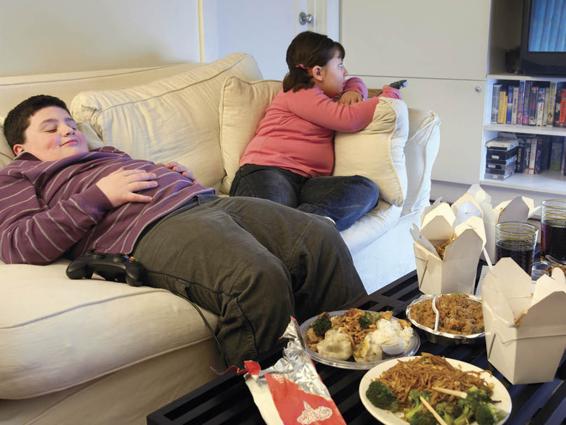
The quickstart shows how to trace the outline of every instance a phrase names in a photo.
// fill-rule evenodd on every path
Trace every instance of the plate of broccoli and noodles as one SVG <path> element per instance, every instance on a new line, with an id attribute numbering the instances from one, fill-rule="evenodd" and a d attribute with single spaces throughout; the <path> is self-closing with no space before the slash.
<path id="1" fill-rule="evenodd" d="M 468 363 L 456 360 L 428 354 L 420 356 L 394 359 L 380 364 L 368 371 L 361 380 L 359 390 L 360 399 L 370 414 L 386 425 L 418 425 L 437 424 L 436 420 L 422 402 L 421 397 L 425 399 L 448 425 L 465 425 L 469 424 L 488 425 L 503 424 L 511 412 L 512 402 L 509 394 L 501 382 L 486 371 Z M 449 395 L 441 390 L 452 390 L 461 392 L 461 396 Z"/>
<path id="2" fill-rule="evenodd" d="M 300 325 L 301 335 L 307 352 L 313 360 L 328 365 L 345 369 L 364 370 L 370 369 L 379 363 L 388 359 L 414 355 L 420 346 L 420 338 L 408 321 L 393 317 L 393 313 L 389 311 L 377 312 L 353 308 L 348 310 L 325 312 L 309 319 Z"/>

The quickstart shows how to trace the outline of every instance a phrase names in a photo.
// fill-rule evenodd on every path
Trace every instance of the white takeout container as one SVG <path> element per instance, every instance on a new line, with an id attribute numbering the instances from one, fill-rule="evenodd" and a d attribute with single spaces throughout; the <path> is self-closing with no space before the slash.
<path id="1" fill-rule="evenodd" d="M 534 210 L 534 203 L 533 199 L 521 196 L 518 196 L 510 200 L 502 202 L 496 206 L 492 207 L 490 195 L 485 192 L 479 185 L 473 184 L 468 190 L 460 199 L 454 202 L 453 207 L 458 210 L 460 204 L 464 204 L 464 208 L 458 213 L 461 215 L 466 214 L 470 215 L 474 214 L 483 218 L 485 229 L 486 241 L 485 248 L 491 260 L 494 261 L 496 253 L 495 244 L 495 228 L 496 224 L 505 222 L 514 221 L 526 222 L 529 216 Z M 466 205 L 466 203 L 474 205 L 473 209 Z"/>
<path id="2" fill-rule="evenodd" d="M 562 271 L 557 268 L 553 270 L 552 277 L 544 275 L 533 285 L 529 275 L 510 258 L 502 258 L 485 276 L 481 285 L 482 293 L 487 355 L 490 363 L 496 368 L 513 384 L 526 384 L 553 381 L 560 361 L 566 348 L 566 317 L 564 310 L 566 303 L 566 280 Z"/>
<path id="3" fill-rule="evenodd" d="M 420 229 L 412 229 L 412 233 L 415 240 L 414 249 L 419 286 L 421 292 L 428 294 L 455 293 L 464 293 L 473 294 L 474 290 L 478 262 L 485 242 L 485 233 L 483 221 L 480 217 L 463 215 L 457 216 L 452 208 L 446 203 L 441 203 L 425 211 Z M 453 240 L 445 247 L 444 258 L 440 257 L 431 242 L 439 240 Z"/>

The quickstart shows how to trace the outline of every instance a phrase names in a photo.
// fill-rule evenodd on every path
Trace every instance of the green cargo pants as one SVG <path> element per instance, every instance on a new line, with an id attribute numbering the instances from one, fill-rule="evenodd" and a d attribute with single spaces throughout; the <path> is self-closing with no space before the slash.
<path id="1" fill-rule="evenodd" d="M 149 285 L 168 289 L 174 293 L 187 297 L 193 302 L 220 317 L 216 335 L 228 364 L 241 365 L 244 360 L 253 359 L 273 348 L 293 314 L 300 322 L 320 312 L 334 310 L 366 293 L 353 264 L 351 256 L 340 235 L 329 220 L 261 199 L 242 197 L 214 199 L 162 219 L 139 239 L 133 254 L 148 271 L 146 279 Z"/>

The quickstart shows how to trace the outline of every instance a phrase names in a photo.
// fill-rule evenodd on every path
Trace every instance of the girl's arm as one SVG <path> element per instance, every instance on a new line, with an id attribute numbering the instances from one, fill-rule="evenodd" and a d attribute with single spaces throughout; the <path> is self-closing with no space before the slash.
<path id="1" fill-rule="evenodd" d="M 0 178 L 0 231 L 0 256 L 4 262 L 9 263 L 47 264 L 57 259 L 83 238 L 86 234 L 112 207 L 108 199 L 95 184 L 82 193 L 76 194 L 52 207 L 47 206 L 37 195 L 34 187 L 25 177 L 2 174 Z"/>
<path id="2" fill-rule="evenodd" d="M 367 100 L 368 96 L 368 90 L 363 80 L 357 77 L 350 77 L 346 82 L 344 86 L 343 93 L 350 92 L 348 91 L 353 91 L 357 93 L 361 96 L 363 100 Z"/>
<path id="3" fill-rule="evenodd" d="M 318 125 L 335 131 L 348 132 L 356 132 L 366 127 L 372 120 L 375 108 L 379 100 L 376 96 L 366 101 L 355 103 L 351 105 L 346 105 L 336 102 L 324 94 L 321 89 L 315 87 L 311 89 L 306 89 L 295 92 L 287 98 L 289 110 L 303 119 L 314 123 Z"/>

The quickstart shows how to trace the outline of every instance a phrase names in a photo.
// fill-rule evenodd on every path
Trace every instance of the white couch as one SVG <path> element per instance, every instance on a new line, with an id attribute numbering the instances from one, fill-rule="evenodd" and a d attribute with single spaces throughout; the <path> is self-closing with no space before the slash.
<path id="1" fill-rule="evenodd" d="M 130 286 L 98 280 L 70 281 L 65 276 L 66 260 L 47 266 L 11 265 L 0 264 L 0 424 L 144 424 L 146 414 L 213 378 L 209 365 L 222 369 L 214 343 L 198 312 L 186 301 L 160 289 Z M 0 78 L 0 117 L 20 101 L 34 94 L 52 94 L 66 100 L 92 145 L 109 144 L 129 152 L 132 156 L 156 161 L 175 160 L 190 166 L 199 180 L 225 194 L 237 168 L 238 158 L 265 107 L 278 88 L 278 83 L 261 81 L 261 74 L 253 58 L 244 54 L 235 54 L 210 64 L 185 64 L 155 68 Z M 428 203 L 431 169 L 439 144 L 438 119 L 434 113 L 408 110 L 402 101 L 392 100 L 379 103 L 373 123 L 356 135 L 338 134 L 336 140 L 336 174 L 362 173 L 378 181 L 383 198 L 376 209 L 342 234 L 352 253 L 355 263 L 368 291 L 373 291 L 414 268 L 412 245 L 408 229 Z M 9 162 L 12 157 L 5 140 L 0 140 L 0 167 Z M 208 323 L 215 327 L 217 317 L 203 310 Z"/>

